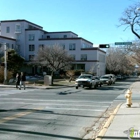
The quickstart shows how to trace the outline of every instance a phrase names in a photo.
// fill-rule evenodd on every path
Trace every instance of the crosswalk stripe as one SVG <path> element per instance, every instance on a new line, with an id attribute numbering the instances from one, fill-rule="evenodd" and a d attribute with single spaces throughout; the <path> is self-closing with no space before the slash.
<path id="1" fill-rule="evenodd" d="M 74 108 L 55 108 L 51 107 L 47 107 L 44 109 L 49 109 L 54 110 L 52 109 L 57 110 L 80 110 L 93 111 L 100 112 L 101 111 L 105 111 L 102 109 L 98 109 L 100 110 L 94 109 L 89 109 L 85 108 L 87 109 Z"/>
<path id="2" fill-rule="evenodd" d="M 26 104 L 39 105 L 48 105 L 49 107 L 49 105 L 53 106 L 57 105 L 58 106 L 67 106 L 80 107 L 94 107 L 92 106 L 97 107 L 105 107 L 105 108 L 109 106 L 104 106 L 106 105 L 102 106 L 100 104 L 96 105 L 90 104 L 92 105 L 88 105 L 84 104 L 86 105 L 81 104 L 83 105 L 77 104 L 63 104 L 59 103 L 61 104 L 51 103 L 31 103 L 21 102 L 17 102 L 15 103 L 18 104 Z M 6 104 L 10 103 L 8 104 L 14 103 L 16 102 L 14 102 L 6 102 Z M 0 104 L 3 104 L 5 102 L 0 102 Z"/>
<path id="3" fill-rule="evenodd" d="M 17 100 L 21 101 L 19 100 L 24 101 L 22 100 L 29 101 L 35 101 L 40 102 L 38 101 L 51 102 L 59 102 L 63 103 L 61 102 L 72 103 L 96 103 L 103 104 L 107 103 L 108 104 L 112 103 L 112 101 L 107 101 L 109 102 L 103 101 L 104 102 L 96 101 L 85 101 L 73 100 L 75 101 L 71 100 L 49 100 L 35 99 L 29 99 L 17 98 L 12 98 L 11 100 Z M 8 99 L 6 98 L 2 98 L 2 100 L 10 100 Z M 0 100 L 1 100 L 1 99 L 0 99 Z"/>
<path id="4" fill-rule="evenodd" d="M 27 90 L 10 90 L 10 93 L 9 90 L 0 91 L 0 96 L 7 96 L 13 94 L 21 93 L 29 91 L 34 91 L 36 89 L 31 89 Z"/>

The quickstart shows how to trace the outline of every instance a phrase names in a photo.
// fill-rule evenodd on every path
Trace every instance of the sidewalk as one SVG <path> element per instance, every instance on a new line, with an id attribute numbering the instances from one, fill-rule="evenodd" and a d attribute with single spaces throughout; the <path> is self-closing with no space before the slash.
<path id="1" fill-rule="evenodd" d="M 40 84 L 35 84 L 37 83 L 31 84 L 26 84 L 26 88 L 29 89 L 27 88 L 32 89 L 56 89 L 60 88 L 73 87 L 75 86 L 75 81 L 70 82 L 66 81 L 60 81 L 52 83 L 55 85 L 52 86 Z M 16 86 L 12 84 L 11 86 L 10 84 L 8 85 L 0 84 L 0 87 L 3 88 L 15 88 Z"/>
<path id="2" fill-rule="evenodd" d="M 133 96 L 135 96 L 134 98 L 136 98 L 140 99 L 140 82 L 136 82 L 131 85 L 132 89 L 132 104 L 131 108 L 127 108 L 125 104 L 126 103 L 120 104 L 120 105 L 110 117 L 101 131 L 97 137 L 96 140 L 129 140 L 138 139 L 140 140 L 140 101 L 136 101 L 136 102 L 133 100 Z"/>

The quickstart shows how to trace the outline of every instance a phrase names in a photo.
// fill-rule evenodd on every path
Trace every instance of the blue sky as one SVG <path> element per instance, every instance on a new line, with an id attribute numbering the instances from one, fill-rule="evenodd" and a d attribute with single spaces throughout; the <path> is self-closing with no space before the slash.
<path id="1" fill-rule="evenodd" d="M 131 41 L 136 38 L 129 29 L 124 32 L 125 26 L 117 28 L 117 25 L 119 25 L 119 19 L 124 11 L 128 6 L 132 5 L 139 0 L 0 0 L 0 20 L 5 20 L 24 19 L 39 25 L 43 27 L 43 29 L 50 32 L 57 31 L 71 31 L 77 34 L 81 37 L 95 44 L 105 43 L 109 43 L 111 44 L 117 42 Z"/>

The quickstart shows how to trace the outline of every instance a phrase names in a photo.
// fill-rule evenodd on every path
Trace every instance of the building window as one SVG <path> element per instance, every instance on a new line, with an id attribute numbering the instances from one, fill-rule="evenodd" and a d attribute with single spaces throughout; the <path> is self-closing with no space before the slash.
<path id="1" fill-rule="evenodd" d="M 85 64 L 72 64 L 72 68 L 70 69 L 75 70 L 81 70 L 85 71 Z"/>
<path id="2" fill-rule="evenodd" d="M 74 61 L 75 59 L 75 55 L 73 54 L 69 55 L 71 56 Z"/>
<path id="3" fill-rule="evenodd" d="M 35 35 L 33 34 L 29 34 L 29 41 L 31 41 L 35 40 Z"/>
<path id="4" fill-rule="evenodd" d="M 67 35 L 64 35 L 64 38 L 67 38 Z"/>
<path id="5" fill-rule="evenodd" d="M 6 33 L 10 33 L 10 27 L 6 27 Z"/>
<path id="6" fill-rule="evenodd" d="M 87 54 L 81 54 L 81 60 L 82 60 L 86 61 L 87 59 Z"/>
<path id="7" fill-rule="evenodd" d="M 29 51 L 35 51 L 35 45 L 29 45 Z"/>
<path id="8" fill-rule="evenodd" d="M 15 32 L 19 32 L 17 33 L 21 32 L 21 25 L 20 24 L 16 24 L 15 28 Z"/>
<path id="9" fill-rule="evenodd" d="M 39 49 L 43 50 L 44 48 L 44 44 L 40 44 L 39 47 Z"/>
<path id="10" fill-rule="evenodd" d="M 35 56 L 33 55 L 29 55 L 29 60 L 34 60 Z"/>
<path id="11" fill-rule="evenodd" d="M 86 48 L 86 46 L 83 42 L 82 47 L 82 48 Z"/>
<path id="12" fill-rule="evenodd" d="M 47 36 L 48 40 L 50 37 L 51 36 Z"/>
<path id="13" fill-rule="evenodd" d="M 65 44 L 61 44 L 60 46 L 64 51 L 65 47 Z"/>
<path id="14" fill-rule="evenodd" d="M 14 44 L 12 44 L 12 49 L 14 49 Z"/>
<path id="15" fill-rule="evenodd" d="M 16 38 L 18 42 L 20 39 L 20 34 L 16 34 Z"/>
<path id="16" fill-rule="evenodd" d="M 69 44 L 69 50 L 75 50 L 76 48 L 76 44 L 72 43 L 73 44 Z"/>
<path id="17" fill-rule="evenodd" d="M 10 49 L 10 47 L 9 43 L 6 43 L 7 50 L 8 49 Z"/>

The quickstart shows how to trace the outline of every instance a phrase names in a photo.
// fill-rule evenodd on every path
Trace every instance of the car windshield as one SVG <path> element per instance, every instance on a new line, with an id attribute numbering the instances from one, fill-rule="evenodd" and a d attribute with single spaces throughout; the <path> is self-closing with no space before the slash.
<path id="1" fill-rule="evenodd" d="M 109 77 L 107 76 L 103 76 L 100 78 L 105 79 L 109 79 Z"/>
<path id="2" fill-rule="evenodd" d="M 88 79 L 86 78 L 90 79 L 93 77 L 89 75 L 83 75 L 78 78 L 82 79 L 80 78 Z"/>

